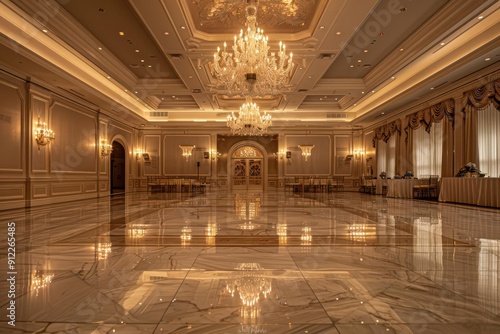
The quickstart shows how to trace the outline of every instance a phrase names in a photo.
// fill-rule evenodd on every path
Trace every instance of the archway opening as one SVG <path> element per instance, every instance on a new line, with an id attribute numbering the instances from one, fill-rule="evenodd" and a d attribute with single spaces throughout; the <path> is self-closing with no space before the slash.
<path id="1" fill-rule="evenodd" d="M 112 152 L 110 156 L 110 193 L 113 194 L 124 193 L 126 184 L 126 176 L 125 165 L 126 167 L 125 151 L 124 147 L 118 141 L 112 141 Z"/>

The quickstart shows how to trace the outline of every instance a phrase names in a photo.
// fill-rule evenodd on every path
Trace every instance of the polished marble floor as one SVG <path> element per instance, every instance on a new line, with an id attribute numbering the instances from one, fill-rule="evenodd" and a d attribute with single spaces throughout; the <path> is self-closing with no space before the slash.
<path id="1" fill-rule="evenodd" d="M 354 192 L 322 193 L 300 195 L 281 191 L 229 193 L 210 189 L 206 194 L 156 194 L 138 193 L 0 213 L 2 222 L 0 271 L 4 283 L 9 272 L 7 254 L 8 222 L 15 222 L 16 255 L 15 262 L 15 298 L 8 297 L 8 284 L 2 283 L 0 294 L 0 333 L 262 333 L 500 333 L 500 210 L 414 200 L 396 199 Z M 7 307 L 15 300 L 15 327 L 10 326 Z"/>

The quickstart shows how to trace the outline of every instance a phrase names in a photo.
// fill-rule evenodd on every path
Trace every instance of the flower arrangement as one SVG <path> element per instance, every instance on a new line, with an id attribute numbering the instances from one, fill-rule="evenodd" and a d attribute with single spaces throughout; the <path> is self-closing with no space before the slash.
<path id="1" fill-rule="evenodd" d="M 459 170 L 459 171 L 456 175 L 456 177 L 471 177 L 469 176 L 475 177 L 480 176 L 478 177 L 483 177 L 486 175 L 482 173 L 481 173 L 477 167 L 475 163 L 469 162 Z"/>
<path id="2" fill-rule="evenodd" d="M 410 179 L 414 177 L 414 173 L 413 175 L 412 171 L 406 171 L 404 175 L 403 174 L 403 178 L 408 179 Z"/>
<path id="3" fill-rule="evenodd" d="M 386 172 L 381 172 L 379 176 L 381 179 L 386 179 L 387 177 L 387 176 Z"/>

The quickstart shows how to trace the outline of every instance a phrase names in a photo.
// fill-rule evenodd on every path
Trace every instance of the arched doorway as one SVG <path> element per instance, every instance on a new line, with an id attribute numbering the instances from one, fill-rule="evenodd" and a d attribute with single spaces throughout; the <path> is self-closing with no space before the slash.
<path id="1" fill-rule="evenodd" d="M 247 145 L 237 147 L 232 153 L 230 161 L 230 184 L 232 190 L 255 190 L 260 191 L 264 189 L 265 181 L 266 160 L 264 154 L 260 150 L 253 146 Z"/>
<path id="2" fill-rule="evenodd" d="M 110 194 L 124 193 L 126 185 L 125 154 L 125 150 L 123 145 L 116 141 L 112 141 L 112 152 L 110 156 L 110 162 L 111 166 L 110 171 Z"/>

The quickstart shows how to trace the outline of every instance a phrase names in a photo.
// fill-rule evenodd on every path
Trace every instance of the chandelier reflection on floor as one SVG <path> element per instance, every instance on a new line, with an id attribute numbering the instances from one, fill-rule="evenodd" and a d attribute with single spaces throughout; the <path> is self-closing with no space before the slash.
<path id="1" fill-rule="evenodd" d="M 252 96 L 279 95 L 288 87 L 291 72 L 294 66 L 291 52 L 289 57 L 286 53 L 286 46 L 280 41 L 279 46 L 279 51 L 269 53 L 268 38 L 258 26 L 256 18 L 258 0 L 246 0 L 246 32 L 242 29 L 239 36 L 234 36 L 234 42 L 232 48 L 232 52 L 227 50 L 227 45 L 225 41 L 222 51 L 219 46 L 213 60 L 210 64 L 211 71 L 217 80 L 216 86 L 224 88 L 228 95 Z"/>
<path id="2" fill-rule="evenodd" d="M 266 133 L 268 128 L 272 125 L 272 118 L 270 114 L 265 113 L 261 116 L 258 105 L 253 102 L 251 98 L 247 97 L 246 101 L 240 108 L 240 110 L 237 116 L 233 113 L 227 116 L 227 125 L 231 130 L 232 134 L 245 136 L 260 135 Z"/>
<path id="3" fill-rule="evenodd" d="M 226 287 L 227 292 L 233 297 L 237 291 L 243 304 L 243 305 L 248 307 L 256 305 L 262 295 L 265 299 L 269 295 L 272 289 L 271 279 L 265 277 L 265 273 L 259 263 L 240 263 L 237 268 L 237 270 L 228 281 Z"/>

